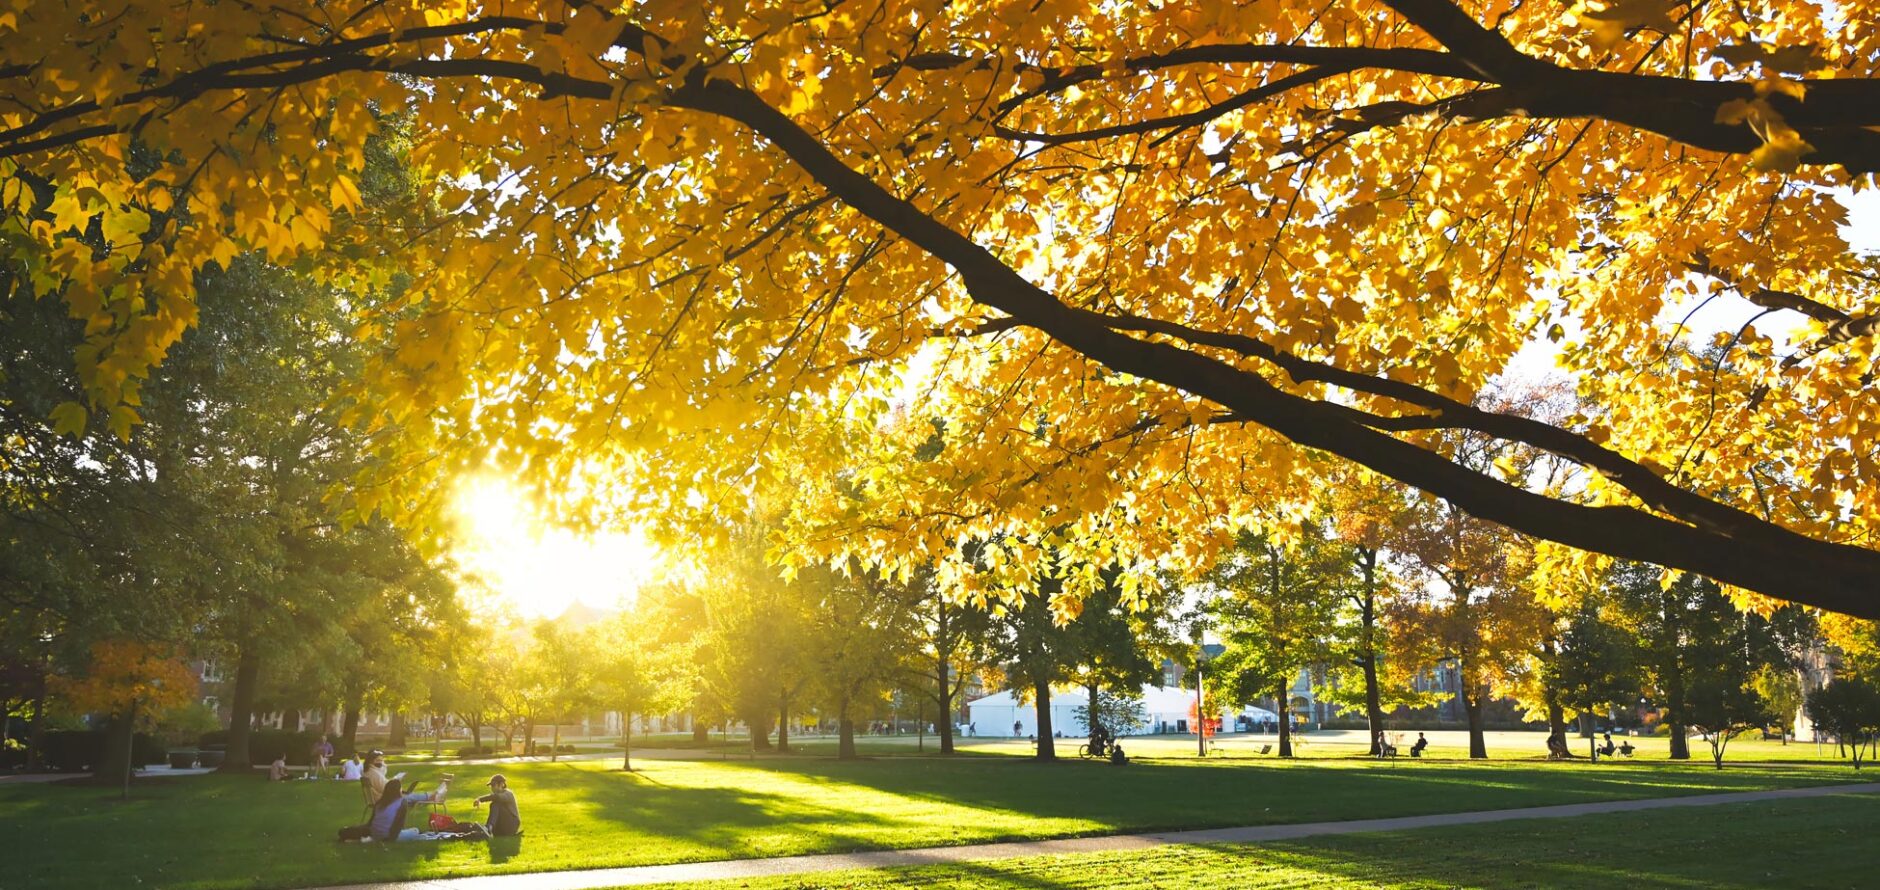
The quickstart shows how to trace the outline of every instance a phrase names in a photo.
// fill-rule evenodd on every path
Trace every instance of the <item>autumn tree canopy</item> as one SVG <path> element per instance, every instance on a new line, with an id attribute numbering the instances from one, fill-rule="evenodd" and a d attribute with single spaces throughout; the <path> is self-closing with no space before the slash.
<path id="1" fill-rule="evenodd" d="M 1030 580 L 1046 565 L 1122 563 L 1127 586 L 1232 541 L 1219 519 L 1303 500 L 1338 457 L 1447 499 L 1471 514 L 1564 546 L 1702 573 L 1739 588 L 1851 613 L 1880 616 L 1875 469 L 1874 314 L 1880 266 L 1845 243 L 1836 190 L 1869 188 L 1880 157 L 1880 7 L 1858 3 L 1607 0 L 1561 4 L 1427 0 L 1130 4 L 841 0 L 755 3 L 369 0 L 260 4 L 72 2 L 0 11 L 0 253 L 9 285 L 63 300 L 87 336 L 76 357 L 87 398 L 54 411 L 59 427 L 133 427 L 141 377 L 193 322 L 196 271 L 254 250 L 364 293 L 358 333 L 381 346 L 355 418 L 400 459 L 356 487 L 355 510 L 409 505 L 437 474 L 489 459 L 665 517 L 704 517 L 736 507 L 780 477 L 804 484 L 793 527 L 809 556 L 847 553 L 899 568 L 936 557 L 967 585 L 962 542 L 985 542 L 991 585 Z M 1472 406 L 1524 347 L 1553 353 L 1577 387 L 1578 411 L 1555 422 Z M 429 210 L 379 218 L 358 196 L 368 137 L 395 131 L 405 140 Z M 1586 470 L 1566 487 L 1455 461 L 1443 445 L 1461 429 L 1554 455 Z M 1755 322 L 1697 337 L 1730 302 L 1763 309 Z M 1067 577 L 1063 607 L 1098 579 Z"/>

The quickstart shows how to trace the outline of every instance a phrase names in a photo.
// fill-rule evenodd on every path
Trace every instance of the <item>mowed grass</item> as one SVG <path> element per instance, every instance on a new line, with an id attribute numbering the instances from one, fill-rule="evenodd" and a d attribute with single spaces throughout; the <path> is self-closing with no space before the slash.
<path id="1" fill-rule="evenodd" d="M 666 885 L 662 890 L 821 890 L 828 887 L 849 890 L 1109 890 L 1113 888 L 1163 888 L 1230 887 L 1242 890 L 1289 888 L 1546 888 L 1571 887 L 1680 888 L 1872 888 L 1880 878 L 1880 846 L 1873 827 L 1880 821 L 1880 795 L 1847 795 L 1809 800 L 1766 802 L 1555 820 L 1534 820 L 1240 845 L 1171 846 L 1133 852 L 1036 857 L 927 867 L 825 873 L 794 877 Z"/>
<path id="2" fill-rule="evenodd" d="M 641 761 L 641 773 L 621 774 L 615 760 L 459 766 L 452 813 L 470 816 L 469 799 L 492 771 L 509 774 L 520 801 L 526 836 L 519 841 L 386 844 L 336 844 L 334 830 L 360 820 L 361 802 L 356 784 L 332 782 L 267 783 L 258 778 L 209 776 L 146 780 L 122 803 L 108 789 L 36 784 L 0 784 L 0 828 L 14 851 L 0 885 L 40 888 L 122 887 L 195 888 L 293 887 L 383 879 L 585 868 L 1187 828 L 1365 818 L 1821 784 L 1861 778 L 1845 767 L 1752 763 L 1717 772 L 1704 764 L 1639 761 L 1612 764 L 1334 759 L 1149 758 L 1121 769 L 1093 762 L 1039 764 L 1020 757 L 968 756 L 955 758 L 885 757 L 851 763 L 823 758 Z M 425 787 L 445 767 L 406 767 Z"/>

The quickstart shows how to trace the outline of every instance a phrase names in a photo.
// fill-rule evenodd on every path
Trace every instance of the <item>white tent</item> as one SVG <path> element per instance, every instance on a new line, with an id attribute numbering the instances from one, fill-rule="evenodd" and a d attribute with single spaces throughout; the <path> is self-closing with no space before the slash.
<path id="1" fill-rule="evenodd" d="M 1034 736 L 1037 730 L 1035 702 L 1028 700 L 1020 704 L 1011 691 L 1002 691 L 967 703 L 971 722 L 980 736 L 1009 736 L 1017 723 L 1019 737 Z M 1145 685 L 1140 692 L 1146 722 L 1123 735 L 1141 735 L 1162 732 L 1192 732 L 1195 692 L 1177 687 Z M 1087 696 L 1082 689 L 1066 688 L 1052 691 L 1051 714 L 1053 730 L 1067 737 L 1085 736 L 1089 731 L 1074 711 L 1086 704 Z M 1236 715 L 1244 713 L 1255 720 L 1278 719 L 1272 712 L 1258 708 L 1235 709 L 1210 703 L 1211 716 L 1221 719 L 1222 732 L 1234 732 Z"/>
<path id="2" fill-rule="evenodd" d="M 1036 702 L 1029 697 L 1021 704 L 1011 690 L 995 693 L 968 703 L 970 720 L 976 736 L 1004 736 L 1031 737 L 1037 734 Z M 1086 735 L 1087 731 L 1083 721 L 1073 715 L 1076 709 L 1086 704 L 1086 695 L 1081 691 L 1065 689 L 1052 691 L 1050 709 L 1053 731 L 1071 737 Z"/>

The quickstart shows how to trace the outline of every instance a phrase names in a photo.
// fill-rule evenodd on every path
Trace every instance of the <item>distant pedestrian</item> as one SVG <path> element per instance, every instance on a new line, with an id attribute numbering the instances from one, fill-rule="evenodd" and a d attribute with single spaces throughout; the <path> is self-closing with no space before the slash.
<path id="1" fill-rule="evenodd" d="M 1013 729 L 1013 736 L 1016 737 L 1022 734 L 1022 722 L 1014 720 Z"/>

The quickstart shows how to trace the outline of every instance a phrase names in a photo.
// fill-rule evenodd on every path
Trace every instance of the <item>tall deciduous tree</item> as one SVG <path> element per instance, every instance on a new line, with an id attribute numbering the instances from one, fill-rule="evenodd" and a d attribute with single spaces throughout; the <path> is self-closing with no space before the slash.
<path id="1" fill-rule="evenodd" d="M 1807 711 L 1819 728 L 1833 735 L 1839 743 L 1850 749 L 1854 768 L 1860 770 L 1866 749 L 1880 739 L 1880 690 L 1861 677 L 1838 677 L 1807 695 Z"/>
<path id="2" fill-rule="evenodd" d="M 1863 379 L 1879 322 L 1872 264 L 1841 236 L 1835 187 L 1868 187 L 1880 153 L 1880 16 L 1869 4 L 1780 1 L 1754 17 L 1729 4 L 1603 2 L 1568 17 L 1553 5 L 1414 0 L 1359 5 L 839 2 L 817 16 L 778 2 L 601 4 L 519 0 L 499 9 L 376 0 L 256 4 L 196 17 L 171 6 L 77 1 L 26 6 L 0 28 L 0 220 L 9 261 L 86 324 L 82 395 L 54 408 L 61 428 L 133 422 L 136 383 L 193 322 L 194 272 L 251 249 L 283 262 L 338 241 L 341 274 L 371 280 L 377 238 L 338 223 L 368 212 L 357 187 L 377 108 L 407 113 L 415 164 L 436 176 L 428 220 L 400 231 L 406 287 L 373 330 L 387 340 L 364 421 L 409 455 L 503 449 L 551 474 L 622 455 L 623 474 L 725 503 L 770 450 L 795 447 L 791 419 L 842 404 L 894 431 L 890 374 L 919 369 L 918 395 L 951 419 L 950 473 L 905 474 L 910 486 L 835 521 L 857 532 L 830 545 L 870 560 L 924 562 L 962 541 L 1065 528 L 1090 547 L 1126 528 L 1121 555 L 1153 561 L 1177 549 L 1166 533 L 1246 496 L 1305 504 L 1315 473 L 1300 449 L 1332 452 L 1535 538 L 1667 566 L 1824 608 L 1880 616 L 1880 555 L 1862 546 L 1880 512 L 1868 457 L 1849 444 L 1873 438 Z M 1584 383 L 1587 410 L 1551 423 L 1470 406 L 1470 396 L 1527 346 L 1548 342 Z M 1454 460 L 1427 431 L 1464 429 L 1558 454 L 1595 474 L 1597 484 L 1552 491 Z M 1772 316 L 1729 336 L 1729 369 L 1690 360 L 1730 304 Z M 1100 521 L 1127 502 L 1129 523 Z"/>
<path id="3" fill-rule="evenodd" d="M 672 648 L 663 646 L 656 631 L 647 625 L 645 613 L 635 610 L 621 613 L 606 624 L 597 634 L 594 669 L 595 700 L 618 711 L 621 722 L 622 771 L 631 772 L 632 723 L 635 716 L 662 710 L 671 697 L 673 673 L 669 665 L 678 653 Z"/>
<path id="4" fill-rule="evenodd" d="M 932 701 L 943 719 L 937 720 L 940 754 L 954 754 L 954 717 L 958 712 L 959 699 L 966 686 L 986 664 L 991 615 L 987 610 L 956 599 L 954 594 L 940 586 L 930 571 L 913 574 L 906 588 L 912 640 L 916 644 L 904 660 L 903 668 L 923 696 Z"/>
<path id="5" fill-rule="evenodd" d="M 1056 759 L 1055 732 L 1051 706 L 1052 688 L 1069 680 L 1080 657 L 1075 629 L 1055 619 L 1051 598 L 1062 590 L 1062 581 L 1048 573 L 1038 576 L 1036 589 L 1016 602 L 996 608 L 989 649 L 995 663 L 1002 668 L 1016 702 L 1030 701 L 1036 712 L 1036 759 L 1047 761 Z M 989 544 L 980 557 L 996 561 L 1001 551 L 996 542 Z"/>
<path id="6" fill-rule="evenodd" d="M 807 571 L 793 583 L 809 604 L 809 633 L 806 641 L 813 667 L 811 686 L 824 714 L 833 717 L 838 723 L 838 757 L 851 760 L 858 756 L 855 744 L 855 721 L 876 710 L 886 700 L 901 663 L 912 643 L 912 616 L 905 607 L 910 595 L 906 588 L 865 572 L 848 573 L 824 568 Z"/>
<path id="7" fill-rule="evenodd" d="M 121 640 L 96 642 L 90 649 L 90 659 L 81 676 L 58 678 L 53 689 L 74 711 L 108 714 L 110 730 L 95 775 L 101 779 L 121 780 L 122 796 L 128 797 L 132 773 L 136 765 L 132 754 L 135 732 L 140 725 L 151 725 L 162 711 L 187 703 L 196 691 L 196 678 L 176 654 L 141 643 Z"/>
<path id="8" fill-rule="evenodd" d="M 1575 712 L 1585 721 L 1615 707 L 1633 708 L 1639 691 L 1637 638 L 1602 615 L 1598 598 L 1588 597 L 1562 622 L 1551 628 L 1551 654 L 1540 664 L 1538 676 L 1543 704 L 1550 709 L 1550 731 L 1563 749 L 1566 741 L 1561 726 L 1554 723 L 1552 709 Z M 1590 731 L 1590 723 L 1581 725 Z"/>
<path id="9" fill-rule="evenodd" d="M 1327 659 L 1332 651 L 1346 567 L 1335 546 L 1321 537 L 1317 528 L 1309 526 L 1292 542 L 1251 531 L 1239 532 L 1237 548 L 1211 571 L 1207 580 L 1223 594 L 1210 605 L 1226 650 L 1210 664 L 1209 689 L 1216 691 L 1216 699 L 1242 705 L 1268 695 L 1274 697 L 1279 718 L 1279 756 L 1293 757 L 1289 711 L 1292 685 L 1301 670 Z"/>

